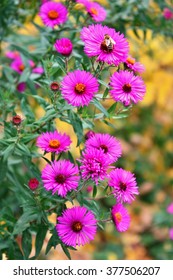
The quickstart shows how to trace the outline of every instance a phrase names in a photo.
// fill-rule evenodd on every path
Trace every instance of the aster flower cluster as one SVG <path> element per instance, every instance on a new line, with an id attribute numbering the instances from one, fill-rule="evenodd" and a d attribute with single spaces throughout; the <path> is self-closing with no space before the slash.
<path id="1" fill-rule="evenodd" d="M 8 58 L 12 61 L 10 65 L 11 69 L 18 73 L 19 75 L 23 75 L 22 74 L 26 68 L 27 67 L 29 68 L 31 72 L 36 74 L 41 75 L 44 73 L 44 70 L 42 66 L 37 66 L 32 60 L 28 60 L 27 63 L 23 61 L 23 60 L 20 53 L 16 51 L 7 51 L 5 54 L 7 58 Z M 19 82 L 16 87 L 16 88 L 18 92 L 22 93 L 25 91 L 26 87 L 26 83 L 24 82 Z"/>
<path id="2" fill-rule="evenodd" d="M 75 247 L 83 245 L 93 240 L 101 223 L 105 221 L 101 215 L 101 208 L 98 202 L 98 209 L 91 207 L 90 200 L 95 202 L 95 197 L 102 188 L 104 195 L 103 199 L 110 196 L 116 201 L 108 210 L 106 220 L 114 224 L 117 231 L 122 233 L 130 227 L 130 216 L 125 204 L 131 204 L 139 193 L 135 175 L 127 170 L 117 167 L 117 163 L 122 155 L 121 141 L 108 133 L 94 132 L 95 130 L 99 131 L 100 127 L 94 128 L 95 120 L 104 121 L 111 126 L 111 115 L 118 116 L 119 112 L 115 110 L 117 104 L 122 109 L 143 100 L 146 90 L 144 82 L 140 75 L 144 70 L 144 66 L 129 54 L 129 42 L 122 33 L 103 24 L 107 16 L 106 10 L 99 4 L 93 1 L 83 0 L 62 2 L 42 1 L 38 13 L 42 21 L 43 27 L 47 36 L 45 40 L 48 47 L 43 60 L 44 69 L 40 66 L 36 65 L 34 61 L 25 57 L 18 52 L 7 52 L 6 56 L 11 60 L 10 68 L 16 72 L 17 83 L 28 68 L 31 74 L 45 74 L 45 80 L 40 80 L 41 90 L 45 84 L 41 97 L 33 92 L 33 96 L 46 112 L 44 116 L 27 127 L 26 131 L 31 130 L 30 140 L 36 139 L 35 145 L 38 151 L 30 154 L 47 161 L 41 172 L 39 180 L 38 176 L 28 178 L 26 186 L 36 202 L 45 215 L 55 212 L 57 216 L 57 221 L 54 230 L 59 243 L 68 248 L 70 246 Z M 76 160 L 70 150 L 75 138 L 57 129 L 56 119 L 70 124 L 77 137 L 77 146 L 80 154 Z M 84 9 L 86 17 L 86 25 L 79 28 L 75 22 L 73 30 L 70 25 L 74 22 L 70 18 L 71 9 L 77 9 L 80 3 Z M 16 114 L 12 119 L 13 128 L 17 128 L 17 142 L 24 135 L 24 144 L 29 141 L 25 134 L 25 129 L 23 134 L 19 135 L 22 121 L 22 130 L 26 123 Z M 17 84 L 17 90 L 25 93 L 26 85 L 25 81 Z M 32 114 L 25 103 L 27 92 L 21 103 L 27 110 L 28 115 L 32 118 Z M 103 104 L 105 99 L 110 100 L 114 103 L 108 110 Z M 102 86 L 106 87 L 106 97 L 102 95 Z M 22 150 L 23 146 L 15 142 L 15 146 Z M 106 82 L 102 77 L 102 73 L 107 74 Z M 35 169 L 31 167 L 31 172 L 36 173 Z M 46 42 L 51 38 L 51 44 Z M 84 130 L 88 132 L 84 136 Z M 102 113 L 95 112 L 97 110 Z"/>

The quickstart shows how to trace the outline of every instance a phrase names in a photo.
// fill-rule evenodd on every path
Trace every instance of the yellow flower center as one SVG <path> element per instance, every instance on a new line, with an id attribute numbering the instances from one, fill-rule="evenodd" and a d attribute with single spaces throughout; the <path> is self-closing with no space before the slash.
<path id="1" fill-rule="evenodd" d="M 98 10 L 94 9 L 96 8 L 91 8 L 90 10 L 90 14 L 91 13 L 95 15 L 98 15 Z"/>
<path id="2" fill-rule="evenodd" d="M 129 56 L 126 60 L 126 62 L 132 65 L 134 65 L 135 61 L 136 60 L 130 57 Z"/>
<path id="3" fill-rule="evenodd" d="M 53 20 L 53 19 L 57 19 L 58 17 L 58 12 L 54 10 L 52 10 L 48 12 L 48 17 Z"/>
<path id="4" fill-rule="evenodd" d="M 128 84 L 124 84 L 122 88 L 123 89 L 125 93 L 130 93 L 131 91 L 131 86 L 128 82 Z"/>
<path id="5" fill-rule="evenodd" d="M 79 94 L 82 94 L 85 90 L 86 86 L 84 84 L 80 83 L 76 84 L 75 88 L 75 92 Z"/>
<path id="6" fill-rule="evenodd" d="M 25 67 L 24 64 L 20 64 L 19 66 L 19 70 L 22 71 L 26 68 Z"/>
<path id="7" fill-rule="evenodd" d="M 80 232 L 81 231 L 83 226 L 82 226 L 81 222 L 76 221 L 76 223 L 75 221 L 72 225 L 72 230 L 75 232 Z"/>
<path id="8" fill-rule="evenodd" d="M 117 212 L 116 214 L 115 212 L 115 218 L 118 223 L 120 223 L 122 219 L 122 217 L 121 213 Z"/>
<path id="9" fill-rule="evenodd" d="M 53 139 L 49 141 L 49 147 L 51 148 L 55 148 L 55 149 L 60 147 L 60 143 L 57 139 Z"/>

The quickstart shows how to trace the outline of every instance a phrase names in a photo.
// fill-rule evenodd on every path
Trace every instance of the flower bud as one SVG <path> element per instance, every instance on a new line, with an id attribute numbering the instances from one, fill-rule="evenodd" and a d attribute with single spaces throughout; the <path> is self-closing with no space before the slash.
<path id="1" fill-rule="evenodd" d="M 15 115 L 14 117 L 13 115 L 12 121 L 13 125 L 18 126 L 21 124 L 22 120 L 21 116 L 17 115 Z"/>
<path id="2" fill-rule="evenodd" d="M 50 85 L 50 89 L 53 91 L 55 91 L 55 92 L 59 90 L 59 84 L 56 82 L 52 82 Z"/>
<path id="3" fill-rule="evenodd" d="M 35 178 L 31 178 L 28 183 L 29 188 L 32 190 L 33 190 L 37 189 L 39 185 L 39 181 Z"/>

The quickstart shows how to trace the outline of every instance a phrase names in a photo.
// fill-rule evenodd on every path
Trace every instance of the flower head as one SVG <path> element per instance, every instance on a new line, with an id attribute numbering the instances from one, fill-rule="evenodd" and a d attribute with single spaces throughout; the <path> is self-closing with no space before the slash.
<path id="1" fill-rule="evenodd" d="M 65 100 L 70 104 L 74 106 L 81 106 L 88 105 L 92 99 L 94 95 L 98 90 L 99 86 L 96 78 L 89 72 L 84 71 L 80 70 L 76 70 L 73 72 L 71 72 L 66 75 L 63 80 L 61 84 L 62 95 Z"/>
<path id="2" fill-rule="evenodd" d="M 55 48 L 57 52 L 65 56 L 69 56 L 71 53 L 73 48 L 72 41 L 71 43 L 70 39 L 66 38 L 62 38 L 58 40 L 57 39 L 54 45 Z"/>
<path id="3" fill-rule="evenodd" d="M 26 83 L 24 82 L 22 82 L 16 85 L 18 86 L 16 88 L 18 92 L 23 93 L 25 91 L 26 87 Z"/>
<path id="4" fill-rule="evenodd" d="M 108 158 L 102 150 L 96 150 L 98 149 L 91 148 L 84 152 L 83 151 L 82 158 L 80 161 L 82 164 L 80 167 L 80 168 L 82 172 L 82 178 L 85 180 L 91 179 L 97 183 L 95 184 L 98 184 L 98 180 L 104 180 L 107 176 L 107 170 L 109 166 L 110 162 L 109 158 Z"/>
<path id="5" fill-rule="evenodd" d="M 126 208 L 121 204 L 118 204 L 114 205 L 111 211 L 112 219 L 117 229 L 117 231 L 122 232 L 126 231 L 129 227 L 130 223 L 130 217 L 128 212 Z"/>
<path id="6" fill-rule="evenodd" d="M 64 133 L 65 134 L 62 134 L 57 131 L 52 131 L 54 132 L 46 132 L 41 134 L 37 139 L 36 145 L 46 152 L 54 152 L 58 154 L 59 153 L 67 151 L 71 142 L 70 137 Z"/>
<path id="7" fill-rule="evenodd" d="M 20 74 L 24 71 L 26 66 L 24 64 L 21 58 L 20 57 L 12 61 L 11 65 L 10 65 L 12 69 Z"/>
<path id="8" fill-rule="evenodd" d="M 114 100 L 122 102 L 125 106 L 127 106 L 131 104 L 131 102 L 136 103 L 141 100 L 142 100 L 145 94 L 146 90 L 145 84 L 144 83 L 141 77 L 137 76 L 135 76 L 132 72 L 128 71 L 123 71 L 123 70 L 119 72 L 116 72 L 111 76 L 110 81 L 110 85 L 112 88 L 110 92 Z"/>
<path id="9" fill-rule="evenodd" d="M 129 48 L 128 42 L 127 41 L 124 37 L 124 35 L 117 32 L 112 28 L 98 24 L 94 25 L 95 24 L 83 28 L 81 34 L 81 38 L 84 42 L 84 52 L 90 57 L 96 56 L 97 57 L 97 61 L 101 61 L 105 62 L 109 64 L 113 64 L 117 66 L 120 63 L 125 61 L 128 56 Z"/>
<path id="10" fill-rule="evenodd" d="M 110 172 L 109 185 L 110 186 L 113 188 L 113 194 L 117 200 L 118 203 L 122 203 L 122 202 L 126 203 L 130 203 L 135 199 L 135 195 L 137 195 L 139 194 L 135 176 L 129 171 L 124 170 L 121 168 L 116 168 Z"/>
<path id="11" fill-rule="evenodd" d="M 88 13 L 94 21 L 99 22 L 101 22 L 105 20 L 106 16 L 106 11 L 102 6 L 97 3 L 93 2 L 89 2 L 87 3 L 86 4 L 86 9 Z"/>
<path id="12" fill-rule="evenodd" d="M 172 203 L 170 204 L 169 204 L 167 208 L 167 212 L 170 214 L 173 214 L 173 203 Z"/>
<path id="13" fill-rule="evenodd" d="M 136 62 L 136 60 L 130 56 L 126 59 L 125 63 L 129 69 L 134 70 L 132 71 L 142 73 L 146 70 L 145 69 L 144 65 L 139 62 Z"/>
<path id="14" fill-rule="evenodd" d="M 63 4 L 54 2 L 53 1 L 49 1 L 41 5 L 39 14 L 44 24 L 49 27 L 53 29 L 56 25 L 58 25 L 62 24 L 67 21 L 67 16 L 68 12 L 66 8 Z"/>
<path id="15" fill-rule="evenodd" d="M 65 197 L 68 192 L 77 189 L 79 180 L 80 178 L 78 175 L 78 167 L 74 165 L 68 160 L 61 160 L 57 161 L 51 162 L 51 165 L 47 164 L 45 168 L 43 169 L 41 177 L 44 185 L 44 188 L 48 191 L 52 191 L 52 194 L 58 193 L 57 194 L 62 197 Z"/>
<path id="16" fill-rule="evenodd" d="M 121 156 L 122 152 L 121 146 L 119 140 L 118 140 L 114 137 L 108 134 L 99 133 L 95 133 L 95 135 L 88 139 L 85 144 L 88 151 L 91 148 L 95 148 L 99 150 L 102 150 L 107 157 L 109 157 L 110 163 L 117 161 L 117 159 Z"/>
<path id="17" fill-rule="evenodd" d="M 19 58 L 20 56 L 19 52 L 15 51 L 7 51 L 5 54 L 6 58 L 7 56 L 8 58 L 13 60 Z"/>
<path id="18" fill-rule="evenodd" d="M 164 18 L 167 20 L 173 19 L 173 13 L 170 9 L 166 7 L 165 9 L 164 7 L 163 14 Z"/>
<path id="19" fill-rule="evenodd" d="M 75 206 L 75 207 L 67 209 L 63 212 L 62 216 L 61 216 L 57 218 L 58 222 L 56 226 L 57 233 L 64 244 L 75 247 L 77 246 L 84 245 L 90 241 L 91 240 L 93 240 L 96 233 L 97 227 L 97 222 L 92 212 L 86 208 L 81 206 Z"/>
<path id="20" fill-rule="evenodd" d="M 33 190 L 37 189 L 39 185 L 39 181 L 35 178 L 31 178 L 28 183 L 29 188 L 32 190 Z"/>

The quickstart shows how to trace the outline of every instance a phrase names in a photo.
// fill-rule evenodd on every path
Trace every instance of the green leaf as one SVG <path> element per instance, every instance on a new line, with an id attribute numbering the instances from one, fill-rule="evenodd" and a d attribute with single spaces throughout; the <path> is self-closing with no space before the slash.
<path id="1" fill-rule="evenodd" d="M 36 252 L 35 254 L 35 258 L 39 256 L 37 255 L 39 255 L 43 245 L 45 237 L 46 237 L 47 231 L 48 230 L 47 226 L 43 225 L 39 225 L 38 231 L 36 237 L 35 248 Z"/>
<path id="2" fill-rule="evenodd" d="M 68 151 L 68 159 L 73 163 L 75 163 L 73 156 L 72 156 L 71 152 Z"/>
<path id="3" fill-rule="evenodd" d="M 61 246 L 68 259 L 72 260 L 71 259 L 71 256 L 68 249 L 67 248 L 64 244 L 61 244 Z"/>
<path id="4" fill-rule="evenodd" d="M 97 187 L 94 183 L 93 190 L 93 197 L 96 197 L 97 193 Z"/>
<path id="5" fill-rule="evenodd" d="M 15 145 L 13 142 L 12 144 L 11 144 L 3 151 L 1 155 L 3 155 L 4 161 L 8 160 L 7 159 L 11 154 L 14 149 Z"/>
<path id="6" fill-rule="evenodd" d="M 5 159 L 2 157 L 0 159 L 0 181 L 1 183 L 4 178 L 5 178 L 7 170 L 7 162 L 3 160 Z"/>
<path id="7" fill-rule="evenodd" d="M 54 247 L 55 250 L 56 246 L 60 243 L 60 240 L 55 229 L 54 230 L 54 231 L 52 235 L 49 240 L 47 245 L 45 254 L 47 255 L 51 248 Z"/>
<path id="8" fill-rule="evenodd" d="M 24 254 L 24 258 L 27 259 L 28 259 L 29 256 L 31 252 L 32 248 L 32 236 L 28 229 L 27 229 L 23 232 L 22 239 L 22 249 Z"/>
<path id="9" fill-rule="evenodd" d="M 78 139 L 77 146 L 78 147 L 82 141 L 83 139 L 83 127 L 82 122 L 78 115 L 72 111 L 70 110 L 68 110 L 68 116 L 70 120 L 71 124 L 73 127 L 74 131 L 76 134 Z"/>
<path id="10" fill-rule="evenodd" d="M 107 112 L 110 114 L 114 113 L 117 105 L 117 103 L 113 103 L 110 108 L 109 108 Z"/>
<path id="11" fill-rule="evenodd" d="M 109 115 L 107 111 L 106 110 L 99 101 L 95 98 L 90 102 L 92 103 L 96 106 L 94 107 L 97 107 L 105 116 L 109 118 Z"/>

